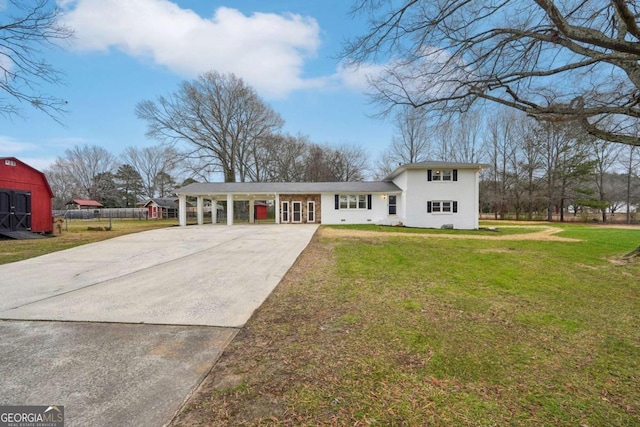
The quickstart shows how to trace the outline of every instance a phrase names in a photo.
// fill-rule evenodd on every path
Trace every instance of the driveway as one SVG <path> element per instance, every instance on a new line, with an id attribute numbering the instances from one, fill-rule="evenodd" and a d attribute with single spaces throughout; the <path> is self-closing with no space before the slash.
<path id="1" fill-rule="evenodd" d="M 117 425 L 156 426 L 166 424 L 211 368 L 225 347 L 272 291 L 308 243 L 316 229 L 316 225 L 244 225 L 224 226 L 204 225 L 156 230 L 124 236 L 15 263 L 0 266 L 0 394 L 0 405 L 64 405 L 67 425 Z"/>

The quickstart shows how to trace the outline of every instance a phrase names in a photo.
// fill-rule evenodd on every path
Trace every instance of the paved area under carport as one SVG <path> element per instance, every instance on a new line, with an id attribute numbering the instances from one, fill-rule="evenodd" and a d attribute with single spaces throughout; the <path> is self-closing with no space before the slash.
<path id="1" fill-rule="evenodd" d="M 11 264 L 0 265 L 0 337 L 0 405 L 64 405 L 68 425 L 117 425 L 158 426 L 167 422 L 210 369 L 237 331 L 271 292 L 310 240 L 317 225 L 247 225 L 221 226 L 205 225 L 157 230 L 125 236 Z"/>

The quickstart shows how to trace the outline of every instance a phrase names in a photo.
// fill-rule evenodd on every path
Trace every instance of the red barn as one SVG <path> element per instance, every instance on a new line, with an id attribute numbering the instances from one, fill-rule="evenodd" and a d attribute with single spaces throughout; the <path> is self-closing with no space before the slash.
<path id="1" fill-rule="evenodd" d="M 49 233 L 53 232 L 52 213 L 52 202 L 53 194 L 44 174 L 36 169 L 13 157 L 0 157 L 0 232 L 7 231 L 30 231 L 40 233 Z"/>

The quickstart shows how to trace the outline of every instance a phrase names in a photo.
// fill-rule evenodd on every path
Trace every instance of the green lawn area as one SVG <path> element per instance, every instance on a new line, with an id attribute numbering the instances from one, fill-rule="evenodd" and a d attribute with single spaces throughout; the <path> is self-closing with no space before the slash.
<path id="1" fill-rule="evenodd" d="M 197 393 L 185 407 L 173 425 L 438 426 L 640 426 L 640 259 L 633 263 L 622 262 L 619 257 L 640 245 L 640 230 L 552 224 L 565 229 L 559 236 L 577 238 L 579 242 L 458 239 L 414 236 L 322 237 L 322 228 L 277 289 L 240 332 Z"/>

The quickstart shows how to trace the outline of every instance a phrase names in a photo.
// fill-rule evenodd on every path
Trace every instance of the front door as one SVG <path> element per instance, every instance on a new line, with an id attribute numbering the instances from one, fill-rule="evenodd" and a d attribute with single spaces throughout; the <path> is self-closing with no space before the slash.
<path id="1" fill-rule="evenodd" d="M 292 202 L 292 222 L 294 223 L 298 223 L 302 222 L 302 202 L 297 201 L 293 201 L 295 202 Z"/>
<path id="2" fill-rule="evenodd" d="M 307 223 L 311 223 L 315 222 L 315 202 L 313 201 L 308 201 L 307 204 Z"/>
<path id="3" fill-rule="evenodd" d="M 31 230 L 31 194 L 28 192 L 0 189 L 0 229 L 10 231 Z"/>

